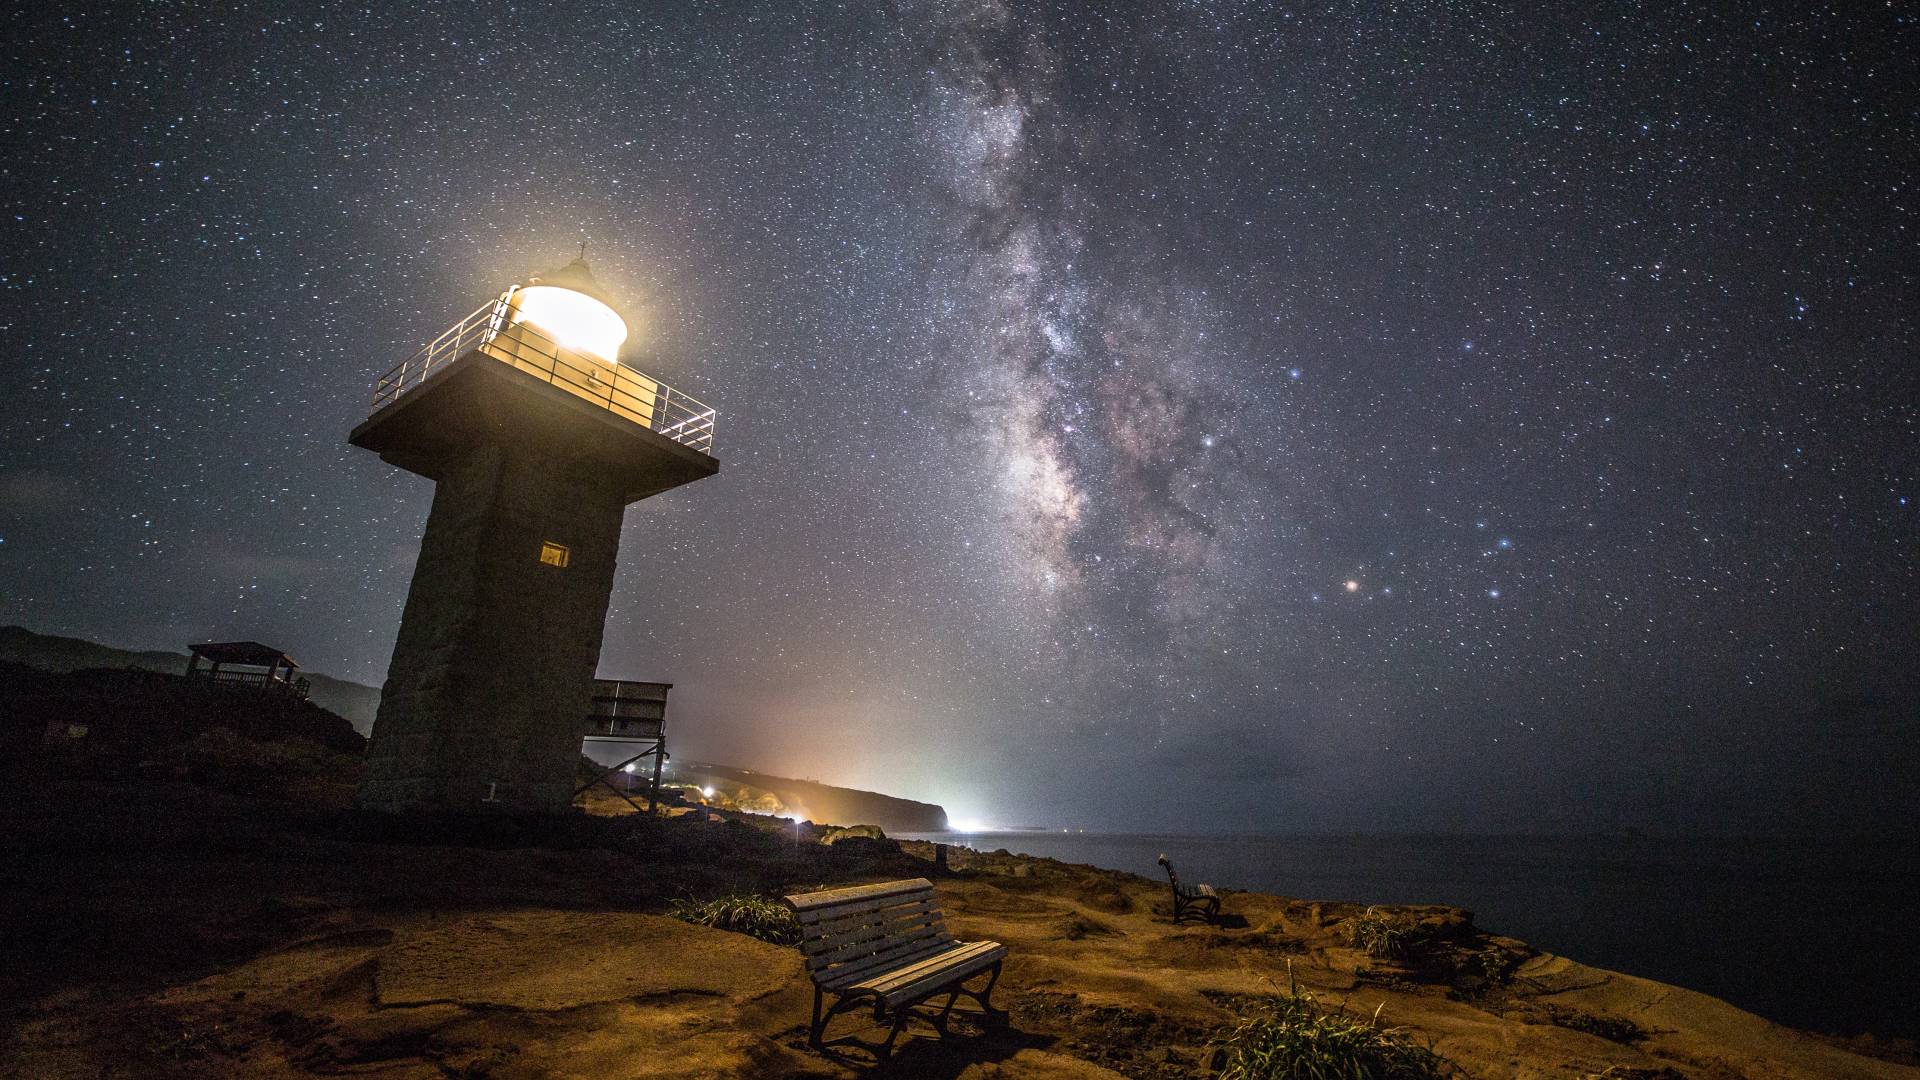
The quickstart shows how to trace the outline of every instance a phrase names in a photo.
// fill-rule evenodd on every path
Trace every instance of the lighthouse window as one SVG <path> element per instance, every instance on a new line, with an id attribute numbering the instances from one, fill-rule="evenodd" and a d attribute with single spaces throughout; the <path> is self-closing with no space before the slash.
<path id="1" fill-rule="evenodd" d="M 570 552 L 568 547 L 549 541 L 543 541 L 540 553 L 540 563 L 547 565 L 562 568 L 568 567 Z"/>

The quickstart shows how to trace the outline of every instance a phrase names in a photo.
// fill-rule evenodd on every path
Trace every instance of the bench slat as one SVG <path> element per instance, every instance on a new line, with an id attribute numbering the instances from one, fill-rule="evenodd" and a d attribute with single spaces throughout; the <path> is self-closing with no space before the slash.
<path id="1" fill-rule="evenodd" d="M 915 943 L 910 947 L 886 955 L 863 959 L 830 969 L 813 972 L 813 978 L 824 989 L 839 991 L 862 981 L 917 962 L 951 949 L 959 943 L 949 939 L 929 939 Z"/>
<path id="2" fill-rule="evenodd" d="M 870 926 L 892 922 L 921 913 L 931 912 L 937 914 L 939 909 L 937 898 L 927 897 L 869 911 L 864 911 L 802 925 L 803 936 L 808 940 L 838 936 Z"/>
<path id="3" fill-rule="evenodd" d="M 838 965 L 850 965 L 872 957 L 894 954 L 919 942 L 929 941 L 952 942 L 952 937 L 941 925 L 926 925 L 911 932 L 851 944 L 833 952 L 807 958 L 806 962 L 808 971 L 819 971 Z"/>
<path id="4" fill-rule="evenodd" d="M 972 954 L 964 960 L 931 973 L 912 983 L 898 987 L 881 995 L 890 1006 L 925 997 L 970 978 L 1003 959 L 1007 951 L 1003 945 L 994 949 Z"/>
<path id="5" fill-rule="evenodd" d="M 807 922 L 801 926 L 801 940 L 811 942 L 844 936 L 865 928 L 916 917 L 939 919 L 941 912 L 941 900 L 928 897 L 889 907 L 882 907 L 876 911 L 861 911 L 844 919 L 823 919 L 818 922 Z"/>
<path id="6" fill-rule="evenodd" d="M 972 954 L 965 959 L 933 972 L 911 983 L 899 986 L 882 994 L 880 998 L 891 1006 L 905 1002 L 922 1000 L 969 979 L 1002 960 L 1006 954 L 1005 946 Z"/>
<path id="7" fill-rule="evenodd" d="M 874 900 L 923 890 L 931 892 L 933 885 L 927 878 L 900 881 L 787 896 L 784 901 L 798 914 L 868 900 Z"/>
<path id="8" fill-rule="evenodd" d="M 862 977 L 873 972 L 901 966 L 907 962 L 904 958 L 910 955 L 918 956 L 932 949 L 949 947 L 955 940 L 942 928 L 936 932 L 904 940 L 897 939 L 884 942 L 880 946 L 866 953 L 843 957 L 830 963 L 810 961 L 806 967 L 818 979 L 831 978 L 840 981 L 850 981 L 849 976 Z"/>
<path id="9" fill-rule="evenodd" d="M 924 924 L 941 924 L 941 913 L 936 909 L 929 906 L 895 917 L 890 913 L 886 921 L 869 922 L 855 925 L 831 934 L 809 935 L 802 939 L 801 950 L 806 955 L 817 955 L 833 951 L 849 945 L 867 943 L 893 935 L 911 933 Z"/>
<path id="10" fill-rule="evenodd" d="M 822 923 L 831 924 L 858 918 L 872 913 L 919 902 L 937 903 L 937 898 L 930 889 L 923 892 L 917 890 L 887 896 L 882 898 L 857 901 L 829 908 L 818 908 L 796 912 L 796 919 L 804 926 Z"/>
<path id="11" fill-rule="evenodd" d="M 892 970 L 861 980 L 858 985 L 868 988 L 886 991 L 954 965 L 975 954 L 997 947 L 997 942 L 982 941 L 978 942 L 955 942 L 944 951 L 906 964 L 896 965 Z"/>
<path id="12" fill-rule="evenodd" d="M 934 987 L 943 986 L 965 978 L 973 971 L 981 970 L 1006 954 L 1006 947 L 996 942 L 983 941 L 959 944 L 954 948 L 922 959 L 908 966 L 863 980 L 854 985 L 860 989 L 869 990 L 890 1001 L 919 996 Z"/>

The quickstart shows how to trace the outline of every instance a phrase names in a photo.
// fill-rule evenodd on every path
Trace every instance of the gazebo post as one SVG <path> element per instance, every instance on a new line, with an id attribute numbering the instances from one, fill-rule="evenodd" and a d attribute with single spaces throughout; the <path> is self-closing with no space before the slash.
<path id="1" fill-rule="evenodd" d="M 656 745 L 654 751 L 655 765 L 650 793 L 649 816 L 658 816 L 659 812 L 658 802 L 664 759 L 666 755 L 664 733 L 663 729 L 660 740 Z"/>

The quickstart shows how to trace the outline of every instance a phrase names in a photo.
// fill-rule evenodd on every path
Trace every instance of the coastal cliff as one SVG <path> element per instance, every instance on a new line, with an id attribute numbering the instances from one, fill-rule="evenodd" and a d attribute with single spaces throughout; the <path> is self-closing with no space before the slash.
<path id="1" fill-rule="evenodd" d="M 1011 1015 L 1003 1026 L 962 1014 L 948 1038 L 912 1028 L 888 1075 L 966 1078 L 1197 1078 L 1217 1075 L 1222 1035 L 1283 997 L 1426 1048 L 1438 1065 L 1427 1076 L 1646 1079 L 1920 1080 L 1914 1046 L 1898 1040 L 1839 1040 L 1792 1030 L 1700 993 L 1582 964 L 1476 925 L 1471 913 L 1447 906 L 1371 907 L 1307 898 L 1228 892 L 1219 925 L 1174 925 L 1166 881 L 1009 853 L 953 849 L 942 875 L 931 844 L 870 839 L 829 844 L 827 827 L 681 806 L 653 815 L 385 816 L 350 809 L 359 735 L 310 704 L 253 716 L 225 694 L 196 730 L 179 726 L 184 679 L 135 671 L 54 675 L 1 665 L 11 737 L 0 760 L 0 940 L 0 998 L 16 1003 L 0 1036 L 0 1077 L 638 1076 L 771 1078 L 872 1076 L 860 1058 L 817 1053 L 805 1041 L 812 991 L 798 950 L 670 918 L 678 901 L 797 892 L 848 883 L 934 876 L 950 930 L 963 939 L 999 940 L 1011 949 L 995 998 Z M 845 792 L 847 815 L 885 798 L 710 765 L 702 776 L 815 801 Z M 82 737 L 47 726 L 48 708 L 93 718 Z M 854 1035 L 873 1035 L 858 1017 L 842 1020 Z M 920 816 L 939 808 L 893 799 Z"/>
<path id="2" fill-rule="evenodd" d="M 667 917 L 674 900 L 934 875 L 931 844 L 819 843 L 826 831 L 680 811 L 670 816 L 433 819 L 368 817 L 316 799 L 248 796 L 170 780 L 123 782 L 16 769 L 0 812 L 0 930 L 15 946 L 0 965 L 0 994 L 17 1003 L 0 1046 L 0 1076 L 317 1077 L 347 1073 L 392 1076 L 854 1077 L 875 1074 L 858 1055 L 823 1055 L 805 1045 L 811 987 L 799 951 Z M 1196 1078 L 1216 1075 L 1216 1040 L 1241 1017 L 1286 994 L 1310 995 L 1317 1009 L 1396 1031 L 1438 1057 L 1441 1077 L 1866 1080 L 1920 1077 L 1909 1046 L 1828 1040 L 1782 1027 L 1707 996 L 1582 964 L 1476 928 L 1469 913 L 1446 907 L 1385 909 L 1247 893 L 1227 895 L 1222 926 L 1174 926 L 1165 882 L 1048 860 L 957 849 L 937 889 L 953 933 L 1011 947 L 995 1002 L 1011 1012 L 1004 1025 L 960 1013 L 948 1037 L 912 1027 L 886 1075 L 967 1078 Z M 1422 947 L 1385 959 L 1354 943 L 1354 923 L 1373 915 L 1420 927 Z M 879 1034 L 863 1013 L 839 1022 L 855 1037 Z"/>
<path id="3" fill-rule="evenodd" d="M 945 810 L 938 805 L 877 793 L 773 775 L 734 767 L 676 760 L 671 767 L 672 777 L 694 785 L 716 786 L 740 792 L 764 792 L 774 797 L 780 805 L 768 808 L 778 815 L 837 825 L 872 824 L 890 832 L 941 832 L 949 827 Z"/>

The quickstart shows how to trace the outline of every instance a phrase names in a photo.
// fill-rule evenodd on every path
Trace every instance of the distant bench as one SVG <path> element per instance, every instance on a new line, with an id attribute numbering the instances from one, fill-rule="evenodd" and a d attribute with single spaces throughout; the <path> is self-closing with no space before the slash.
<path id="1" fill-rule="evenodd" d="M 803 928 L 800 947 L 815 988 L 809 1043 L 820 1048 L 827 1024 L 837 1013 L 871 1001 L 876 1022 L 893 1021 L 886 1041 L 875 1051 L 882 1058 L 889 1056 L 897 1037 L 917 1005 L 946 992 L 947 999 L 937 1016 L 926 1017 L 945 1037 L 948 1017 L 958 996 L 965 993 L 993 1018 L 1005 1015 L 988 1002 L 1008 949 L 995 941 L 959 942 L 946 931 L 932 883 L 922 878 L 788 896 L 784 898 Z M 989 972 L 986 987 L 976 992 L 963 987 L 964 980 Z M 835 1003 L 823 1013 L 824 995 L 835 995 Z"/>
<path id="2" fill-rule="evenodd" d="M 1166 854 L 1161 854 L 1156 861 L 1166 870 L 1173 893 L 1173 922 L 1178 923 L 1190 917 L 1210 924 L 1218 920 L 1221 899 L 1209 884 L 1183 885 Z"/>

